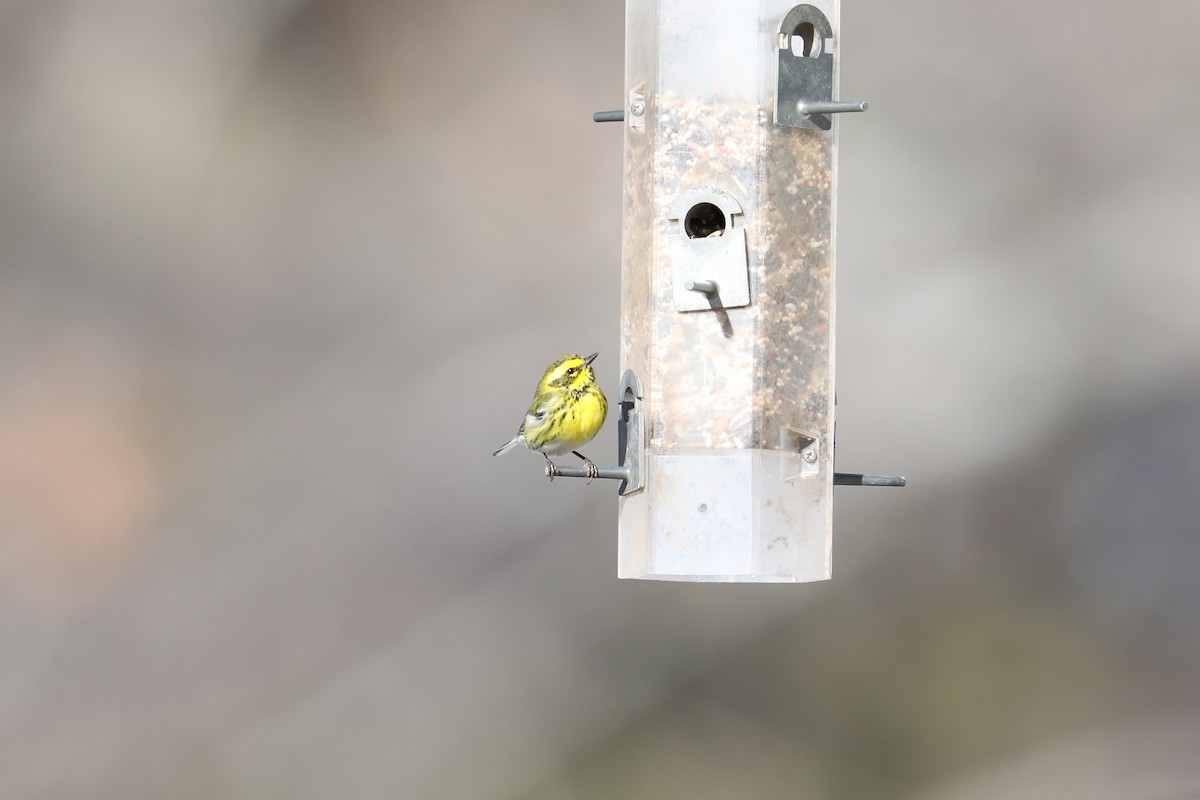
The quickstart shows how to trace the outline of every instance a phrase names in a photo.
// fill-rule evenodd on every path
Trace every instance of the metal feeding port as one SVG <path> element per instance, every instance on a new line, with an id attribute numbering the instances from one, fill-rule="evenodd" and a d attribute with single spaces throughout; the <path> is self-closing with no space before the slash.
<path id="1" fill-rule="evenodd" d="M 834 101 L 834 93 L 837 43 L 830 20 L 820 8 L 810 3 L 792 7 L 783 18 L 778 29 L 774 115 L 775 123 L 795 127 L 831 130 L 830 114 L 867 111 L 867 103 L 859 101 Z"/>
<path id="2" fill-rule="evenodd" d="M 618 576 L 625 578 L 733 582 L 796 582 L 828 579 L 831 573 L 833 486 L 904 486 L 903 477 L 834 472 L 834 240 L 838 113 L 866 110 L 866 103 L 835 100 L 839 60 L 839 0 L 746 4 L 712 0 L 626 0 L 625 108 L 596 114 L 595 121 L 624 121 L 624 158 L 619 465 L 590 472 L 582 467 L 560 467 L 562 476 L 619 479 Z"/>
<path id="3" fill-rule="evenodd" d="M 688 190 L 676 199 L 668 214 L 669 219 L 678 224 L 678 232 L 668 237 L 672 274 L 673 302 L 676 311 L 694 311 L 748 306 L 750 300 L 746 229 L 734 222 L 743 215 L 742 207 L 733 196 L 714 186 L 700 186 Z"/>

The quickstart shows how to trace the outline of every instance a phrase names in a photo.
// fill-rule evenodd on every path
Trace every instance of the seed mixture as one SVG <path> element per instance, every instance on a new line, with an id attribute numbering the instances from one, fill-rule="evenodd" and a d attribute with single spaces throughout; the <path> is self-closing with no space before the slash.
<path id="1" fill-rule="evenodd" d="M 648 99 L 646 131 L 627 133 L 625 223 L 622 335 L 624 363 L 638 370 L 645 388 L 649 447 L 659 449 L 696 447 L 773 449 L 793 446 L 797 439 L 786 430 L 827 441 L 832 434 L 832 190 L 834 178 L 834 143 L 828 132 L 774 125 L 769 108 L 730 98 L 683 98 L 666 94 Z M 740 228 L 746 232 L 751 304 L 742 308 L 680 312 L 674 309 L 669 237 L 683 236 L 681 222 L 667 218 L 677 196 L 697 187 L 714 187 L 735 197 L 744 213 L 726 220 L 725 236 Z"/>

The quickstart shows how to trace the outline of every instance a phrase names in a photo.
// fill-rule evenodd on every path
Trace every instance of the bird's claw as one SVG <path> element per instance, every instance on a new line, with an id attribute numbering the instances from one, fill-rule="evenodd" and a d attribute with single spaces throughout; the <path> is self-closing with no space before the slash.
<path id="1" fill-rule="evenodd" d="M 550 481 L 552 482 L 556 476 L 560 474 L 558 467 L 551 461 L 547 459 L 546 473 L 548 476 Z"/>
<path id="2" fill-rule="evenodd" d="M 598 470 L 594 463 L 589 459 L 584 459 L 584 463 L 583 465 L 587 471 L 588 477 L 587 485 L 589 485 L 594 479 L 598 477 Z"/>

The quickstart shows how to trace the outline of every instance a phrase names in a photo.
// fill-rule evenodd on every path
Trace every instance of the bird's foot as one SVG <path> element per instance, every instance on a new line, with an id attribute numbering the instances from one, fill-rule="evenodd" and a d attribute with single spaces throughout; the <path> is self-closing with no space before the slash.
<path id="1" fill-rule="evenodd" d="M 589 485 L 594 479 L 598 477 L 598 470 L 594 463 L 589 459 L 584 459 L 583 465 L 587 471 L 588 475 L 588 479 L 587 484 Z"/>
<path id="2" fill-rule="evenodd" d="M 547 457 L 546 458 L 547 465 L 546 468 L 546 473 L 551 483 L 560 473 L 559 469 L 556 464 Z"/>

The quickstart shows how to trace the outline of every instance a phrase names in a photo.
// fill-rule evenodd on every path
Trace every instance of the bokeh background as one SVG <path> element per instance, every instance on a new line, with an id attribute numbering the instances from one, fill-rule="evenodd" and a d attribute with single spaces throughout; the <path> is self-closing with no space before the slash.
<path id="1" fill-rule="evenodd" d="M 799 586 L 700 586 L 617 581 L 613 486 L 544 480 L 536 455 L 489 456 L 515 429 L 539 370 L 560 352 L 600 350 L 601 380 L 616 385 L 622 132 L 589 116 L 622 103 L 622 3 L 334 0 L 7 0 L 0 4 L 0 790 L 3 799 L 276 798 L 1125 798 L 1159 800 L 1200 797 L 1200 146 L 1200 5 L 1185 0 L 983 4 L 845 0 L 842 96 L 871 101 L 871 112 L 842 120 L 839 251 L 839 467 L 907 474 L 908 489 L 838 489 L 833 581 Z M 590 451 L 615 453 L 611 424 Z"/>

